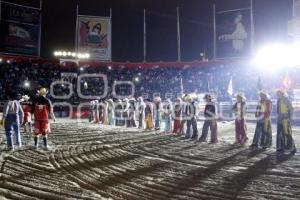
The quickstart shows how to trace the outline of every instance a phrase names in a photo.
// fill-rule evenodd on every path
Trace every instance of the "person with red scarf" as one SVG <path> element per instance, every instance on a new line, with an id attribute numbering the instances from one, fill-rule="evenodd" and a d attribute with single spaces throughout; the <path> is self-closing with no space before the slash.
<path id="1" fill-rule="evenodd" d="M 245 119 L 246 111 L 246 99 L 244 95 L 240 93 L 241 94 L 237 94 L 236 98 L 237 100 L 232 109 L 235 114 L 235 144 L 239 144 L 244 145 L 247 140 L 248 140 L 247 133 L 247 128 Z"/>
<path id="2" fill-rule="evenodd" d="M 182 102 L 181 98 L 177 98 L 175 104 L 174 111 L 173 116 L 174 114 L 174 121 L 173 130 L 173 134 L 176 135 L 180 134 L 182 125 Z"/>
<path id="3" fill-rule="evenodd" d="M 51 102 L 46 96 L 48 92 L 45 88 L 41 88 L 38 92 L 38 97 L 34 100 L 33 104 L 34 108 L 34 117 L 35 123 L 34 121 L 35 134 L 34 143 L 36 150 L 38 147 L 38 141 L 40 136 L 43 136 L 43 140 L 45 149 L 48 149 L 48 135 L 51 131 L 50 127 L 49 118 L 50 116 L 54 121 L 55 122 L 56 120 L 53 111 L 52 103 Z"/>
<path id="4" fill-rule="evenodd" d="M 24 114 L 23 124 L 25 128 L 25 134 L 27 135 L 27 139 L 26 143 L 29 143 L 31 137 L 32 131 L 32 115 L 31 117 L 32 109 L 32 103 L 28 100 L 31 98 L 27 95 L 24 95 L 20 101 Z"/>

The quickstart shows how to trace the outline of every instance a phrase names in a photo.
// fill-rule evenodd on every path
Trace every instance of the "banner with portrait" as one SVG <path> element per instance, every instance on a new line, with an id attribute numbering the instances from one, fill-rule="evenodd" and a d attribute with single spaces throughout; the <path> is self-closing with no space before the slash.
<path id="1" fill-rule="evenodd" d="M 1 14 L 0 37 L 0 52 L 12 54 L 17 54 L 35 56 L 39 56 L 40 40 L 40 33 L 41 13 L 40 9 L 18 5 L 2 2 L 1 5 Z"/>
<path id="2" fill-rule="evenodd" d="M 251 8 L 247 9 L 243 9 L 228 11 L 222 11 L 216 13 L 216 57 L 219 58 L 238 57 L 242 57 L 249 56 L 251 52 Z"/>
<path id="3" fill-rule="evenodd" d="M 111 19 L 107 17 L 80 16 L 78 16 L 78 22 L 77 20 L 78 25 L 77 30 L 77 51 L 84 53 L 90 53 L 90 60 L 104 60 L 106 61 L 111 60 Z"/>

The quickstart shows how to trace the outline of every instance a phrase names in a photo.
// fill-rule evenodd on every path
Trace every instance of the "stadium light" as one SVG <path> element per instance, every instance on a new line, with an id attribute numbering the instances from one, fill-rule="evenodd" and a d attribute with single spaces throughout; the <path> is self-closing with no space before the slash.
<path id="1" fill-rule="evenodd" d="M 24 82 L 24 87 L 29 88 L 30 87 L 30 83 L 27 81 Z"/>
<path id="2" fill-rule="evenodd" d="M 300 56 L 299 58 L 298 54 L 300 51 L 300 44 L 295 44 L 291 45 L 285 44 L 273 44 L 265 46 L 259 50 L 255 58 L 254 59 L 254 65 L 263 70 L 270 72 L 277 72 L 284 68 L 299 67 L 300 65 Z"/>
<path id="3" fill-rule="evenodd" d="M 55 57 L 71 57 L 81 59 L 88 59 L 90 58 L 90 54 L 88 53 L 79 53 L 68 51 L 54 51 L 54 53 L 53 53 Z"/>

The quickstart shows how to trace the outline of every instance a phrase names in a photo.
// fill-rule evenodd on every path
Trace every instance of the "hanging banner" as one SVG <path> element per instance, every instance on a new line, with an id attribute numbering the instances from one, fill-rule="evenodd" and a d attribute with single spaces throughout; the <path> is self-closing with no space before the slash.
<path id="1" fill-rule="evenodd" d="M 90 53 L 90 60 L 104 60 L 106 61 L 111 60 L 111 19 L 106 17 L 79 16 L 78 17 L 77 44 L 77 48 L 78 52 Z"/>
<path id="2" fill-rule="evenodd" d="M 12 54 L 17 54 L 34 56 L 38 56 L 39 52 L 40 23 L 40 19 L 41 11 L 36 8 L 26 7 L 18 5 L 2 2 L 1 5 L 1 14 L 0 37 L 0 52 Z"/>
<path id="3" fill-rule="evenodd" d="M 294 18 L 298 19 L 299 21 L 300 19 L 300 0 L 294 0 L 293 4 Z"/>
<path id="4" fill-rule="evenodd" d="M 216 36 L 217 34 L 216 48 L 217 58 L 240 57 L 250 56 L 251 50 L 251 9 L 245 8 L 247 9 L 241 9 L 229 11 L 216 12 Z"/>

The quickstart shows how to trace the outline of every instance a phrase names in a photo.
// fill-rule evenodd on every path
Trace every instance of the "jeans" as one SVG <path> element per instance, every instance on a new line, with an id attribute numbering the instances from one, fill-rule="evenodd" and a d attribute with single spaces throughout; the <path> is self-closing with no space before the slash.
<path id="1" fill-rule="evenodd" d="M 21 145 L 20 127 L 20 125 L 19 116 L 16 114 L 8 114 L 5 120 L 5 129 L 7 141 L 7 145 L 9 149 L 13 149 L 14 145 L 13 144 L 13 132 L 16 138 L 16 145 L 20 147 L 21 147 L 22 143 Z"/>

